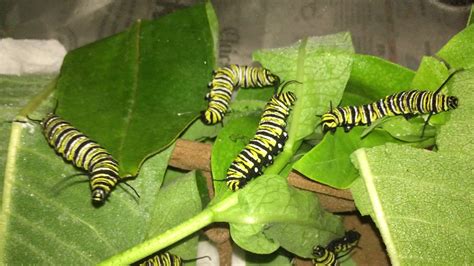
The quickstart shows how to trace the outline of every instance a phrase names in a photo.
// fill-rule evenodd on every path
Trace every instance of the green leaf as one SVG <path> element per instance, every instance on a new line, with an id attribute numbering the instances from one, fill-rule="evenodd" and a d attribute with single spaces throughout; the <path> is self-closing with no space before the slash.
<path id="1" fill-rule="evenodd" d="M 474 57 L 470 55 L 474 54 L 474 46 L 471 44 L 474 43 L 474 25 L 470 25 L 454 36 L 436 55 L 441 58 L 445 60 L 451 67 L 456 69 L 465 68 L 469 68 L 474 66 Z"/>
<path id="2" fill-rule="evenodd" d="M 434 137 L 437 131 L 432 127 L 427 126 L 424 133 L 424 138 L 421 138 L 423 128 L 425 120 L 421 116 L 412 118 L 408 120 L 402 116 L 389 117 L 386 122 L 381 124 L 381 128 L 391 135 L 393 137 L 399 140 L 407 142 L 420 142 L 425 140 L 430 137 L 431 141 L 426 143 L 426 145 L 422 145 L 419 147 L 428 147 L 434 145 Z"/>
<path id="3" fill-rule="evenodd" d="M 286 179 L 277 175 L 263 175 L 247 185 L 244 189 L 238 192 L 238 203 L 234 208 L 215 213 L 214 221 L 225 221 L 231 223 L 231 237 L 241 247 L 254 253 L 265 254 L 273 252 L 280 246 L 289 251 L 303 257 L 310 257 L 313 246 L 318 243 L 326 244 L 332 239 L 343 234 L 343 228 L 339 218 L 323 210 L 313 193 L 299 190 L 289 186 Z"/>
<path id="4" fill-rule="evenodd" d="M 361 139 L 361 135 L 365 127 L 355 127 L 348 134 L 342 130 L 338 130 L 333 134 L 327 133 L 323 140 L 309 152 L 294 164 L 293 168 L 307 177 L 324 184 L 334 187 L 342 189 L 348 188 L 359 175 L 359 174 L 352 164 L 349 156 L 354 151 L 362 147 L 372 147 L 383 144 L 387 142 L 400 142 L 393 138 L 385 131 L 378 129 L 373 130 L 369 135 Z"/>
<path id="5" fill-rule="evenodd" d="M 233 240 L 236 244 L 245 249 L 251 252 L 259 254 L 267 254 L 271 253 L 275 251 L 279 248 L 279 243 L 273 241 L 267 238 L 264 233 L 265 225 L 263 224 L 230 224 L 230 232 Z"/>
<path id="6" fill-rule="evenodd" d="M 472 252 L 470 248 L 474 234 L 471 229 L 474 197 L 471 192 L 474 187 L 474 181 L 471 177 L 474 143 L 471 138 L 474 127 L 472 120 L 474 105 L 474 71 L 470 69 L 455 75 L 450 89 L 462 102 L 458 109 L 452 111 L 450 120 L 441 129 L 437 142 L 438 152 L 417 149 L 390 144 L 369 149 L 362 149 L 355 152 L 352 157 L 354 163 L 359 169 L 363 178 L 355 181 L 351 190 L 360 213 L 371 215 L 380 231 L 393 264 L 418 265 L 421 260 L 425 264 L 466 265 L 472 263 Z"/>
<path id="7" fill-rule="evenodd" d="M 180 137 L 180 139 L 201 141 L 207 139 L 215 138 L 222 127 L 219 124 L 212 126 L 205 125 L 200 119 L 198 119 L 192 123 Z"/>
<path id="8" fill-rule="evenodd" d="M 240 100 L 236 101 L 231 104 L 232 112 L 232 117 L 243 116 L 258 112 L 258 113 L 262 113 L 264 108 L 268 101 L 271 97 L 269 97 L 265 100 Z"/>
<path id="9" fill-rule="evenodd" d="M 82 47 L 71 52 L 66 56 L 57 85 L 59 105 L 57 113 L 70 122 L 91 138 L 102 144 L 119 161 L 121 176 L 136 175 L 140 165 L 144 159 L 170 145 L 187 125 L 191 123 L 206 106 L 204 98 L 209 77 L 215 63 L 214 54 L 214 45 L 217 33 L 211 31 L 208 15 L 213 13 L 210 5 L 201 4 L 190 8 L 178 11 L 154 21 L 138 21 L 126 31 L 92 44 Z M 211 18 L 212 30 L 216 30 L 215 17 Z"/>
<path id="10" fill-rule="evenodd" d="M 348 83 L 342 98 L 341 106 L 366 104 L 374 101 L 396 92 L 405 90 L 410 87 L 410 83 L 415 75 L 413 71 L 409 69 L 374 56 L 354 54 L 353 59 L 352 69 Z M 333 106 L 337 106 L 337 102 L 333 100 Z M 325 111 L 326 111 L 330 108 L 327 107 Z"/>
<path id="11" fill-rule="evenodd" d="M 473 68 L 465 71 L 456 73 L 449 88 L 453 95 L 456 95 L 459 99 L 459 105 L 458 109 L 451 111 L 450 120 L 445 126 L 441 127 L 440 132 L 437 138 L 437 145 L 440 151 L 450 152 L 451 154 L 468 159 L 472 157 L 472 149 L 474 145 L 470 140 L 472 140 L 472 130 L 473 126 L 472 119 L 474 111 L 474 99 L 473 95 L 474 83 Z"/>
<path id="12" fill-rule="evenodd" d="M 410 88 L 422 90 L 430 90 L 434 91 L 438 89 L 440 85 L 445 81 L 449 74 L 449 70 L 443 62 L 439 60 L 434 57 L 428 56 L 424 56 L 421 61 L 420 65 L 415 76 L 412 81 Z"/>
<path id="13" fill-rule="evenodd" d="M 5 172 L 5 165 L 7 157 L 8 141 L 10 137 L 10 133 L 12 124 L 8 121 L 13 121 L 21 108 L 45 87 L 49 83 L 53 80 L 54 77 L 49 75 L 32 75 L 20 76 L 0 75 L 0 95 L 3 95 L 0 98 L 0 139 L 5 140 L 0 143 L 0 174 Z M 3 179 L 4 175 L 0 175 L 0 204 L 1 202 L 1 196 L 3 192 Z"/>
<path id="14" fill-rule="evenodd" d="M 237 90 L 237 94 L 236 101 L 243 100 L 256 100 L 263 101 L 267 102 L 273 95 L 274 91 L 274 87 L 267 87 L 263 88 L 241 88 Z"/>

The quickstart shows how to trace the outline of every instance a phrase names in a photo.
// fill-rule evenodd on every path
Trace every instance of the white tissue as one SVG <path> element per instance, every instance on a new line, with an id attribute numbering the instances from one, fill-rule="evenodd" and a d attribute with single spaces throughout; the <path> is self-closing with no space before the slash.
<path id="1" fill-rule="evenodd" d="M 66 50 L 63 45 L 56 40 L 17 40 L 9 38 L 4 39 L 0 39 L 0 74 L 17 75 L 39 73 L 55 73 L 59 71 L 64 57 L 66 53 Z"/>

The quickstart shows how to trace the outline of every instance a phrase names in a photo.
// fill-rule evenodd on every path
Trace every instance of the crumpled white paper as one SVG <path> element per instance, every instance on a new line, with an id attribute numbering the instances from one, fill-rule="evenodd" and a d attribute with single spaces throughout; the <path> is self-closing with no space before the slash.
<path id="1" fill-rule="evenodd" d="M 56 40 L 17 40 L 10 38 L 6 38 L 4 39 L 0 39 L 0 74 L 19 75 L 25 74 L 54 73 L 59 72 L 64 57 L 67 52 L 63 45 Z"/>

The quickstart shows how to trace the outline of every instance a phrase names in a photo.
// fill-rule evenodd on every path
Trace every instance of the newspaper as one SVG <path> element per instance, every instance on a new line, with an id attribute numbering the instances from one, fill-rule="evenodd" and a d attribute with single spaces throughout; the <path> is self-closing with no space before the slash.
<path id="1" fill-rule="evenodd" d="M 304 37 L 328 34 L 343 31 L 350 31 L 357 52 L 379 56 L 413 69 L 417 68 L 422 56 L 433 54 L 466 25 L 470 5 L 461 5 L 468 1 L 428 0 L 395 0 L 377 1 L 369 0 L 347 1 L 313 0 L 212 0 L 220 23 L 220 46 L 219 63 L 223 65 L 231 63 L 251 64 L 251 53 L 257 49 L 279 47 L 291 44 Z M 190 0 L 139 0 L 135 1 L 123 0 L 85 0 L 67 1 L 45 0 L 40 1 L 22 0 L 4 0 L 0 13 L 0 37 L 44 39 L 57 39 L 69 50 L 86 44 L 121 31 L 132 24 L 137 19 L 153 19 L 202 1 Z"/>

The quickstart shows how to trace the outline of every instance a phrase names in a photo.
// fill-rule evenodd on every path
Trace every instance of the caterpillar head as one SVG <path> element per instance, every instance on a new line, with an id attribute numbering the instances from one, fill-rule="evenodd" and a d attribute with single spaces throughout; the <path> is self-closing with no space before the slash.
<path id="1" fill-rule="evenodd" d="M 334 133 L 338 125 L 338 119 L 336 115 L 331 112 L 329 112 L 324 114 L 323 114 L 321 119 L 322 127 L 323 134 L 329 131 L 330 131 L 333 133 Z"/>
<path id="2" fill-rule="evenodd" d="M 326 249 L 323 247 L 319 245 L 313 248 L 313 255 L 318 258 L 323 257 L 325 255 Z"/>
<path id="3" fill-rule="evenodd" d="M 447 104 L 449 109 L 456 109 L 458 106 L 458 98 L 454 96 L 448 96 L 447 103 L 449 104 Z"/>
<path id="4" fill-rule="evenodd" d="M 94 205 L 102 205 L 105 201 L 107 194 L 103 188 L 98 187 L 92 191 L 92 200 Z"/>
<path id="5" fill-rule="evenodd" d="M 280 80 L 279 76 L 278 76 L 274 74 L 270 71 L 267 69 L 265 69 L 263 70 L 265 74 L 264 74 L 269 81 L 277 88 L 280 86 Z"/>

